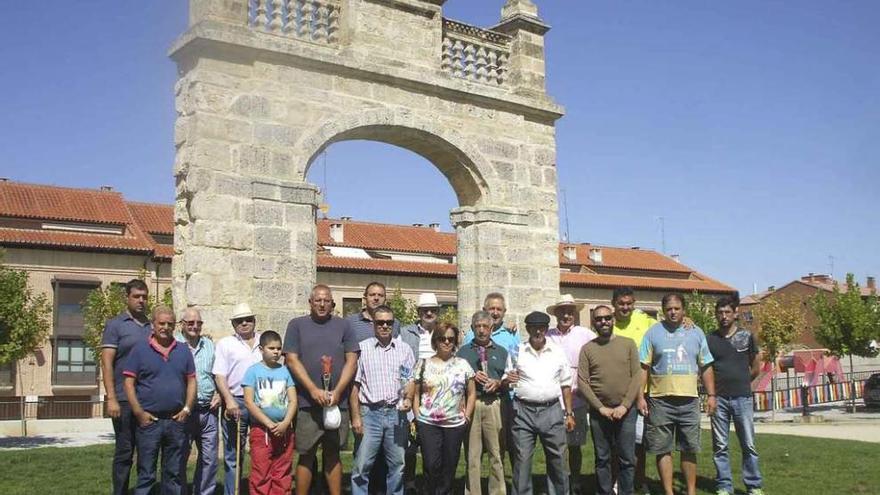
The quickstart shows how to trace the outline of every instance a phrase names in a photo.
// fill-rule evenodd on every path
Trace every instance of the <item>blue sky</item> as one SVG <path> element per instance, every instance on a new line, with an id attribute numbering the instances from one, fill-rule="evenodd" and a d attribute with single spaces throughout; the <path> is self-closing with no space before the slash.
<path id="1" fill-rule="evenodd" d="M 541 16 L 554 28 L 547 34 L 548 92 L 567 109 L 557 132 L 560 187 L 566 191 L 571 241 L 661 249 L 660 216 L 665 222 L 666 253 L 679 253 L 684 262 L 745 292 L 783 284 L 808 272 L 827 273 L 834 256 L 834 275 L 880 276 L 877 186 L 880 182 L 880 3 L 873 1 L 698 1 L 538 0 Z M 173 90 L 176 69 L 165 52 L 186 26 L 186 1 L 156 0 L 148 2 L 3 2 L 0 6 L 0 55 L 4 68 L 0 88 L 0 175 L 19 181 L 94 188 L 108 183 L 134 201 L 173 202 Z M 311 169 L 309 180 L 326 188 L 331 215 L 394 223 L 440 223 L 449 230 L 448 210 L 458 205 L 450 186 L 429 162 L 405 150 L 367 141 L 333 144 L 326 156 L 326 181 L 323 160 Z M 497 23 L 503 0 L 447 0 L 445 16 L 485 27 Z M 378 185 L 371 191 L 363 187 L 368 176 Z"/>

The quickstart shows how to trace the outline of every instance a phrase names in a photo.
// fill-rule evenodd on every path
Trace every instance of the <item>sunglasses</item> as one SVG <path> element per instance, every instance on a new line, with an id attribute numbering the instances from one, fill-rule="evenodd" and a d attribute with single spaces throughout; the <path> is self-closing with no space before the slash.
<path id="1" fill-rule="evenodd" d="M 445 337 L 441 337 L 437 338 L 437 342 L 442 343 L 453 344 L 457 341 L 456 337 L 444 336 Z"/>
<path id="2" fill-rule="evenodd" d="M 595 316 L 594 318 L 596 322 L 608 322 L 613 321 L 613 315 L 607 315 L 605 316 Z"/>
<path id="3" fill-rule="evenodd" d="M 391 320 L 375 320 L 373 321 L 376 326 L 384 326 L 389 327 L 393 326 L 394 321 L 393 319 Z"/>
<path id="4" fill-rule="evenodd" d="M 256 318 L 252 317 L 245 317 L 247 318 L 242 318 L 234 320 L 233 319 L 233 324 L 237 326 L 246 323 L 254 323 Z"/>

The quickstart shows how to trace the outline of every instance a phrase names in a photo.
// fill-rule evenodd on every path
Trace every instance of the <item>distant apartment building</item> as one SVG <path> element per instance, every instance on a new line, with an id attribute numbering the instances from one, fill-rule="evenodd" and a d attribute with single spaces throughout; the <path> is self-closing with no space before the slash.
<path id="1" fill-rule="evenodd" d="M 0 398 L 27 397 L 50 403 L 52 398 L 98 400 L 102 393 L 94 357 L 83 341 L 83 323 L 80 305 L 90 290 L 144 275 L 152 294 L 161 294 L 171 286 L 174 226 L 173 205 L 133 203 L 111 188 L 78 189 L 4 181 L 0 181 L 0 245 L 5 251 L 5 265 L 28 272 L 32 290 L 47 294 L 53 305 L 51 337 L 41 349 L 17 363 L 0 368 Z M 360 310 L 363 288 L 374 279 L 385 284 L 391 292 L 399 288 L 403 296 L 415 300 L 420 292 L 435 292 L 441 304 L 453 307 L 457 304 L 456 234 L 441 232 L 437 224 L 403 226 L 357 221 L 350 218 L 318 219 L 317 280 L 333 288 L 339 313 L 348 314 Z M 587 304 L 580 319 L 587 322 L 591 307 L 609 301 L 613 288 L 626 285 L 635 289 L 639 307 L 655 315 L 663 295 L 670 291 L 690 292 L 695 290 L 710 295 L 730 294 L 736 290 L 658 252 L 646 249 L 565 243 L 559 245 L 560 290 Z M 232 328 L 206 328 L 205 333 L 216 337 L 230 333 Z M 304 313 L 306 308 L 291 308 L 292 316 Z M 101 414 L 95 405 L 93 414 Z"/>

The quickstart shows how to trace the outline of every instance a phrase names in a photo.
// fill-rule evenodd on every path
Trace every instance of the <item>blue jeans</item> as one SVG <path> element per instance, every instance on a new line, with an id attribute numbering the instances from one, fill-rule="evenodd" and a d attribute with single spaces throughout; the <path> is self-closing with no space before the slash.
<path id="1" fill-rule="evenodd" d="M 610 495 L 614 493 L 612 467 L 613 462 L 612 455 L 615 450 L 619 467 L 618 484 L 618 495 L 631 495 L 633 491 L 636 459 L 635 454 L 635 434 L 638 412 L 633 406 L 622 419 L 618 421 L 611 420 L 603 416 L 596 410 L 591 410 L 589 414 L 590 420 L 590 430 L 594 444 L 595 469 L 597 478 L 597 494 L 602 495 Z"/>
<path id="2" fill-rule="evenodd" d="M 185 424 L 169 418 L 162 418 L 154 421 L 146 426 L 139 426 L 136 438 L 137 450 L 137 484 L 134 491 L 134 495 L 149 495 L 152 491 L 156 478 L 157 462 L 161 452 L 162 460 L 161 464 L 162 474 L 160 494 L 165 495 L 180 495 L 182 487 L 181 479 L 185 478 L 185 473 L 180 472 L 180 457 L 185 437 Z"/>
<path id="3" fill-rule="evenodd" d="M 192 488 L 190 492 L 185 479 L 182 479 L 183 493 L 190 493 L 197 495 L 214 495 L 216 484 L 216 475 L 218 467 L 218 422 L 217 411 L 211 411 L 207 405 L 196 405 L 186 424 L 186 437 L 181 456 L 182 476 L 186 474 L 186 465 L 190 454 L 192 443 L 195 442 L 198 452 L 197 463 L 194 471 Z"/>
<path id="4" fill-rule="evenodd" d="M 112 419 L 115 436 L 115 445 L 112 469 L 112 495 L 127 495 L 129 491 L 129 481 L 135 446 L 135 441 L 138 423 L 127 400 L 119 402 L 120 410 L 120 417 Z"/>
<path id="5" fill-rule="evenodd" d="M 755 447 L 753 412 L 753 397 L 724 397 L 718 396 L 716 413 L 711 417 L 713 444 L 713 458 L 716 469 L 716 490 L 724 490 L 733 493 L 733 484 L 729 456 L 730 421 L 733 421 L 742 452 L 742 472 L 744 483 L 747 489 L 762 488 L 762 479 L 758 463 L 758 454 Z"/>
<path id="6" fill-rule="evenodd" d="M 371 408 L 365 405 L 361 409 L 361 417 L 364 432 L 357 449 L 352 470 L 351 481 L 351 489 L 352 495 L 364 495 L 368 493 L 369 478 L 376 458 L 381 453 L 387 466 L 386 485 L 386 493 L 403 494 L 403 478 L 404 456 L 409 434 L 408 422 L 405 414 L 392 407 L 376 408 Z"/>
<path id="7" fill-rule="evenodd" d="M 242 470 L 239 474 L 240 479 L 244 479 L 243 465 L 244 456 L 247 444 L 248 434 L 248 426 L 250 422 L 250 414 L 245 406 L 243 397 L 234 397 L 241 413 L 240 420 L 222 418 L 222 433 L 224 445 L 224 450 L 223 454 L 225 475 L 224 480 L 224 493 L 227 495 L 234 495 L 235 491 L 235 475 L 237 463 L 241 463 Z M 240 445 L 240 449 L 238 459 L 236 459 L 236 424 L 238 424 L 239 430 L 241 436 Z"/>

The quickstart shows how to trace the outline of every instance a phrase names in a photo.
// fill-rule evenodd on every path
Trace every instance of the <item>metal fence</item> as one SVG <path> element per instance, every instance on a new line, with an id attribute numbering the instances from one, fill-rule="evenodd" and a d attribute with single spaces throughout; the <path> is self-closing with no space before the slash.
<path id="1" fill-rule="evenodd" d="M 90 396 L 39 396 L 34 399 L 28 397 L 0 398 L 0 420 L 45 419 L 85 419 L 99 417 L 107 417 L 103 402 Z"/>

